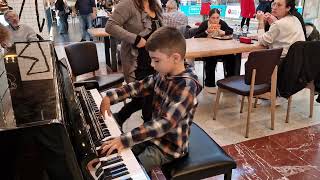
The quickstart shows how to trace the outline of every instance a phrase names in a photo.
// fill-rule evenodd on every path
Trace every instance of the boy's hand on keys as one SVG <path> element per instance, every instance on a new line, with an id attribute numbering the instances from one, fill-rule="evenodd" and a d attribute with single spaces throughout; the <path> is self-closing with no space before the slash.
<path id="1" fill-rule="evenodd" d="M 107 156 L 111 154 L 113 154 L 114 151 L 117 151 L 119 153 L 125 148 L 122 143 L 120 137 L 116 137 L 118 138 L 111 139 L 104 142 L 103 143 L 101 147 L 102 149 L 100 153 L 101 154 L 105 154 L 105 152 Z"/>

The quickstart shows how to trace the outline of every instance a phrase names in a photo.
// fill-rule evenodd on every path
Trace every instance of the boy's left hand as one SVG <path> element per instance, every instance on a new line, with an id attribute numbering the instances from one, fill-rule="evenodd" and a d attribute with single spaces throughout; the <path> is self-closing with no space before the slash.
<path id="1" fill-rule="evenodd" d="M 102 149 L 101 154 L 105 154 L 103 153 L 107 152 L 107 156 L 111 154 L 112 152 L 116 150 L 118 153 L 122 151 L 125 148 L 122 143 L 120 137 L 116 137 L 118 138 L 111 139 L 103 143 L 101 147 Z"/>

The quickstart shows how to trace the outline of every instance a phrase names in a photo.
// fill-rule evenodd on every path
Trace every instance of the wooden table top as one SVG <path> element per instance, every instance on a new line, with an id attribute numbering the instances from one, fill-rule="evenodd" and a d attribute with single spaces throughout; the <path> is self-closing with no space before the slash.
<path id="1" fill-rule="evenodd" d="M 88 29 L 88 32 L 91 36 L 96 37 L 106 37 L 111 35 L 109 34 L 105 31 L 105 28 L 90 28 L 92 29 Z"/>
<path id="2" fill-rule="evenodd" d="M 187 46 L 186 53 L 186 58 L 191 59 L 201 57 L 206 57 L 223 55 L 241 53 L 245 52 L 249 52 L 258 50 L 265 49 L 265 47 L 260 45 L 258 45 L 256 41 L 252 41 L 255 43 L 253 44 L 245 44 L 235 40 L 221 40 L 209 38 L 194 38 L 190 39 L 187 39 L 186 42 Z"/>

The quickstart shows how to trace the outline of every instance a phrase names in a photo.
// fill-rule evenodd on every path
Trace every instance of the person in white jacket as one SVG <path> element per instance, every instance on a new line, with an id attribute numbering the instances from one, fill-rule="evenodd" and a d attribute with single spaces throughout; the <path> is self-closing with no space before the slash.
<path id="1" fill-rule="evenodd" d="M 272 10 L 271 14 L 269 13 L 264 13 L 260 11 L 257 14 L 257 18 L 259 23 L 258 26 L 258 40 L 261 45 L 267 46 L 270 48 L 283 48 L 282 57 L 285 57 L 287 53 L 290 46 L 294 43 L 298 41 L 305 41 L 305 38 L 302 26 L 298 18 L 292 15 L 291 12 L 295 11 L 295 0 L 275 0 L 272 4 Z M 269 31 L 265 32 L 264 28 L 267 21 L 271 25 Z"/>

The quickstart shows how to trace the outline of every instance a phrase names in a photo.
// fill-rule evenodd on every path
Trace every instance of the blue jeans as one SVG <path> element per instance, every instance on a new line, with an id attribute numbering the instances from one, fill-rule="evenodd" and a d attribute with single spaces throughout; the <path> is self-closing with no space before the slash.
<path id="1" fill-rule="evenodd" d="M 87 28 L 88 29 L 92 28 L 92 23 L 91 14 L 87 14 L 89 15 L 80 15 L 79 18 L 81 30 L 82 35 L 82 39 L 85 40 L 86 38 L 87 33 L 89 37 L 91 40 L 92 38 L 92 36 L 87 32 Z"/>
<path id="2" fill-rule="evenodd" d="M 60 11 L 58 15 L 59 17 L 59 26 L 60 24 L 59 33 L 62 34 L 67 34 L 68 32 L 68 23 L 67 18 L 68 20 L 68 16 L 64 11 Z"/>
<path id="3" fill-rule="evenodd" d="M 51 9 L 49 8 L 45 10 L 46 15 L 47 19 L 48 30 L 49 34 L 51 29 L 52 24 L 52 20 Z"/>
<path id="4" fill-rule="evenodd" d="M 132 151 L 142 165 L 145 169 L 149 175 L 152 168 L 161 166 L 168 163 L 172 162 L 174 159 L 174 158 L 170 156 L 165 154 L 154 144 L 150 142 L 147 141 L 142 143 L 134 145 L 132 148 Z"/>

